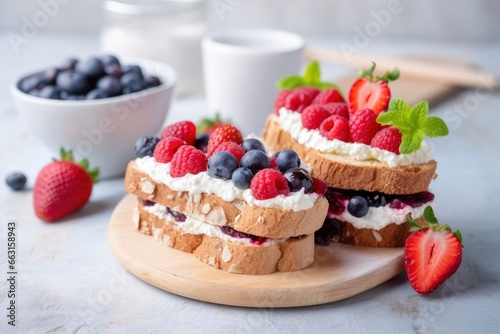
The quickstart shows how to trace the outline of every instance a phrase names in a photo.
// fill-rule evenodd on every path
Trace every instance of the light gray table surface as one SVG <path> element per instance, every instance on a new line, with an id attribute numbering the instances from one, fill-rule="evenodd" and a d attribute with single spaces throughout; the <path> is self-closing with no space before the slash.
<path id="1" fill-rule="evenodd" d="M 434 333 L 500 333 L 500 221 L 500 94 L 483 89 L 463 91 L 431 110 L 434 114 L 444 117 L 450 124 L 450 136 L 432 144 L 440 175 L 430 188 L 436 195 L 435 210 L 441 221 L 461 229 L 465 246 L 462 264 L 457 273 L 430 296 L 421 296 L 412 290 L 404 273 L 375 288 L 346 300 L 319 306 L 284 309 L 257 309 L 222 306 L 188 299 L 165 292 L 141 281 L 124 270 L 115 258 L 108 243 L 107 227 L 113 208 L 124 195 L 123 179 L 104 180 L 96 185 L 90 201 L 85 207 L 58 224 L 46 224 L 38 220 L 33 213 L 31 190 L 13 193 L 2 183 L 6 174 L 14 170 L 23 170 L 28 176 L 31 189 L 38 172 L 53 156 L 29 131 L 20 121 L 8 91 L 8 83 L 18 74 L 56 64 L 69 55 L 85 56 L 98 53 L 99 45 L 97 36 L 50 35 L 41 33 L 15 54 L 2 34 L 0 42 L 0 175 L 2 182 L 0 188 L 0 257 L 1 303 L 0 332 L 41 333 L 117 333 L 240 332 L 245 333 L 286 332 L 409 333 L 413 332 Z M 364 51 L 390 55 L 409 54 L 448 56 L 471 62 L 498 75 L 500 71 L 500 45 L 450 45 L 377 40 Z M 8 219 L 17 221 L 17 319 L 15 329 L 7 325 L 7 265 L 6 236 Z M 205 107 L 202 95 L 176 99 L 165 122 L 171 122 L 187 118 L 197 121 L 204 115 Z M 310 40 L 312 44 L 336 47 L 338 41 L 317 37 Z M 333 79 L 346 70 L 327 67 L 327 73 Z"/>

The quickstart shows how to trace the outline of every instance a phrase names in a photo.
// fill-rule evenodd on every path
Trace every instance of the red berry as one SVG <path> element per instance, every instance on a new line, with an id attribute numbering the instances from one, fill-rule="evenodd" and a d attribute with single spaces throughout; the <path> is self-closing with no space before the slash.
<path id="1" fill-rule="evenodd" d="M 164 163 L 169 163 L 172 159 L 174 155 L 181 146 L 185 145 L 184 141 L 178 138 L 174 137 L 167 137 L 160 140 L 156 146 L 154 152 L 154 157 L 157 162 Z"/>
<path id="2" fill-rule="evenodd" d="M 419 294 L 427 294 L 433 291 L 447 279 L 456 272 L 461 263 L 462 257 L 462 248 L 460 240 L 450 231 L 438 231 L 427 228 L 419 230 L 411 234 L 406 241 L 404 251 L 405 267 L 411 285 Z"/>
<path id="3" fill-rule="evenodd" d="M 376 133 L 372 140 L 370 146 L 374 147 L 392 152 L 396 154 L 400 154 L 399 149 L 402 140 L 402 136 L 400 131 L 396 128 L 391 126 L 392 127 L 387 127 L 383 129 Z"/>
<path id="4" fill-rule="evenodd" d="M 172 177 L 180 177 L 184 176 L 189 173 L 192 174 L 197 174 L 201 172 L 206 171 L 207 165 L 207 158 L 205 154 L 200 150 L 192 146 L 186 145 L 182 145 L 177 151 L 174 155 L 171 161 L 171 168 L 170 173 Z"/>
<path id="5" fill-rule="evenodd" d="M 312 177 L 313 183 L 313 187 L 312 191 L 320 196 L 324 196 L 327 190 L 327 186 L 326 183 L 321 180 L 314 177 Z"/>
<path id="6" fill-rule="evenodd" d="M 349 93 L 349 108 L 351 113 L 354 113 L 360 110 L 368 108 L 374 111 L 377 115 L 381 112 L 387 110 L 391 94 L 390 90 L 386 82 L 381 80 L 373 82 L 365 78 L 359 79 L 353 84 Z"/>
<path id="7" fill-rule="evenodd" d="M 312 103 L 312 105 L 319 104 L 325 104 L 335 102 L 341 102 L 345 103 L 345 101 L 341 94 L 335 89 L 334 88 L 330 88 L 322 91 L 316 96 Z"/>
<path id="8" fill-rule="evenodd" d="M 330 116 L 329 112 L 321 106 L 317 105 L 312 105 L 305 108 L 302 113 L 301 117 L 303 126 L 307 129 L 311 130 L 318 129 L 321 124 L 324 120 Z"/>
<path id="9" fill-rule="evenodd" d="M 270 163 L 270 167 L 273 169 L 278 169 L 277 164 L 277 158 L 274 156 L 269 158 Z"/>
<path id="10" fill-rule="evenodd" d="M 210 136 L 207 147 L 207 152 L 211 155 L 212 150 L 220 144 L 220 143 L 230 141 L 234 142 L 239 145 L 243 142 L 243 138 L 241 132 L 234 126 L 230 124 L 225 125 L 220 127 L 214 130 Z"/>
<path id="11" fill-rule="evenodd" d="M 242 147 L 234 142 L 230 141 L 228 142 L 222 142 L 211 151 L 207 158 L 209 158 L 215 153 L 221 151 L 225 151 L 230 153 L 234 156 L 235 156 L 238 162 L 239 164 L 239 162 L 245 153 L 245 152 Z"/>
<path id="12" fill-rule="evenodd" d="M 381 125 L 376 122 L 377 116 L 371 109 L 364 109 L 359 111 L 358 111 L 352 115 L 349 121 L 351 138 L 355 142 L 363 143 L 369 145 L 372 139 L 377 132 L 381 130 Z"/>
<path id="13" fill-rule="evenodd" d="M 303 86 L 296 88 L 292 91 L 303 93 L 304 93 L 310 96 L 312 99 L 313 100 L 320 94 L 320 90 L 314 87 L 308 86 Z"/>
<path id="14" fill-rule="evenodd" d="M 306 87 L 300 87 L 291 92 L 285 99 L 285 107 L 286 109 L 301 113 L 304 108 L 310 105 L 313 99 L 314 99 L 314 95 L 309 91 L 304 88 Z"/>
<path id="15" fill-rule="evenodd" d="M 320 128 L 320 134 L 330 140 L 337 139 L 346 142 L 350 142 L 349 125 L 348 121 L 344 118 L 340 116 L 336 115 L 332 115 L 327 118 L 321 123 Z"/>
<path id="16" fill-rule="evenodd" d="M 273 198 L 279 195 L 283 195 L 287 196 L 290 192 L 287 180 L 281 172 L 270 168 L 265 168 L 256 173 L 251 182 L 250 188 L 254 197 L 258 200 L 264 200 Z"/>
<path id="17" fill-rule="evenodd" d="M 286 98 L 291 92 L 291 90 L 282 90 L 279 92 L 274 104 L 274 113 L 278 115 L 279 115 L 279 109 L 285 106 L 285 102 Z"/>
<path id="18" fill-rule="evenodd" d="M 347 103 L 341 102 L 332 102 L 325 104 L 321 105 L 323 108 L 327 110 L 330 114 L 331 115 L 336 115 L 349 119 L 349 112 Z"/>
<path id="19" fill-rule="evenodd" d="M 54 161 L 42 169 L 37 177 L 33 191 L 33 201 L 35 214 L 41 219 L 47 222 L 51 222 L 59 219 L 80 208 L 88 201 L 92 191 L 93 183 L 93 177 L 97 179 L 97 171 L 88 171 L 78 164 L 73 162 L 71 150 L 70 152 L 63 151 L 62 160 L 58 161 Z"/>
<path id="20" fill-rule="evenodd" d="M 175 137 L 180 139 L 184 141 L 188 145 L 194 145 L 196 138 L 196 127 L 194 123 L 190 121 L 180 121 L 182 122 L 175 123 L 168 126 L 162 131 L 161 138 L 171 137 Z"/>

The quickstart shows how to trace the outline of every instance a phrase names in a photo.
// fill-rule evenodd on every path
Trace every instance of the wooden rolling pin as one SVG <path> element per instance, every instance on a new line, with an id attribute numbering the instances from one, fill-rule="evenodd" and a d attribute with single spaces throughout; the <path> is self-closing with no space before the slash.
<path id="1" fill-rule="evenodd" d="M 492 91 L 499 88 L 499 79 L 492 73 L 481 71 L 470 66 L 460 63 L 438 59 L 434 60 L 402 58 L 392 58 L 376 56 L 360 55 L 351 55 L 348 59 L 342 52 L 313 48 L 306 48 L 305 53 L 306 59 L 341 64 L 347 64 L 362 68 L 366 68 L 370 66 L 371 62 L 376 62 L 378 71 L 388 71 L 398 67 L 401 73 L 406 77 L 411 77 L 416 79 L 436 82 L 454 86 L 463 87 L 484 88 Z"/>

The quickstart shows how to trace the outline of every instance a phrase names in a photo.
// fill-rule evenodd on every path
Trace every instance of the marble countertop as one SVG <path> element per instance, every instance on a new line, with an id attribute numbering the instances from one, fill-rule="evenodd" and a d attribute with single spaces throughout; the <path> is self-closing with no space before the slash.
<path id="1" fill-rule="evenodd" d="M 500 94 L 482 89 L 463 90 L 431 111 L 449 121 L 450 134 L 446 139 L 433 142 L 434 156 L 439 163 L 438 178 L 430 188 L 436 195 L 435 211 L 441 220 L 462 231 L 465 246 L 462 265 L 456 274 L 430 296 L 420 296 L 412 290 L 404 273 L 375 288 L 346 300 L 324 305 L 287 309 L 256 309 L 232 307 L 199 302 L 167 293 L 141 281 L 123 269 L 114 256 L 108 244 L 107 227 L 113 208 L 125 194 L 121 179 L 105 180 L 95 186 L 90 202 L 82 209 L 56 224 L 41 223 L 32 211 L 32 194 L 30 190 L 14 193 L 4 185 L 0 186 L 0 210 L 2 222 L 0 232 L 2 284 L 0 290 L 3 312 L 0 331 L 5 333 L 15 329 L 7 325 L 5 314 L 8 301 L 7 266 L 7 221 L 17 221 L 17 308 L 16 331 L 26 333 L 105 333 L 248 332 L 324 332 L 329 331 L 355 333 L 375 332 L 394 333 L 426 332 L 491 333 L 500 330 L 500 286 L 500 226 L 498 220 L 500 205 L 500 111 Z M 33 186 L 37 173 L 53 156 L 29 131 L 20 121 L 8 91 L 8 83 L 18 74 L 58 63 L 68 55 L 85 56 L 99 52 L 98 39 L 93 36 L 41 35 L 31 41 L 18 53 L 13 52 L 5 38 L 0 39 L 0 134 L 0 175 L 3 179 L 10 171 L 19 170 L 27 173 L 29 189 Z M 423 54 L 445 56 L 466 60 L 494 73 L 500 75 L 500 45 L 452 45 L 377 41 L 365 51 L 388 55 L 409 54 Z M 187 117 L 196 121 L 202 117 L 205 107 L 203 96 L 193 96 L 175 100 L 166 122 L 173 122 Z M 331 41 L 324 38 L 311 39 L 311 44 L 328 45 Z M 333 78 L 346 69 L 331 72 Z"/>

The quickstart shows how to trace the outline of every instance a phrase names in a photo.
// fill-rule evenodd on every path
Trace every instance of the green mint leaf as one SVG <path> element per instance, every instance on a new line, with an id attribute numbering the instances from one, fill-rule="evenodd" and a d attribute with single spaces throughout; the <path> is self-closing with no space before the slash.
<path id="1" fill-rule="evenodd" d="M 431 206 L 428 206 L 424 209 L 423 216 L 425 220 L 426 221 L 431 224 L 438 224 L 438 221 L 435 215 Z"/>
<path id="2" fill-rule="evenodd" d="M 313 61 L 306 67 L 304 75 L 303 80 L 306 86 L 307 85 L 314 86 L 320 82 L 321 76 L 319 64 L 317 61 Z"/>
<path id="3" fill-rule="evenodd" d="M 276 87 L 280 90 L 288 89 L 292 89 L 296 88 L 305 84 L 303 78 L 297 75 L 293 75 L 286 77 L 282 78 L 278 81 Z"/>
<path id="4" fill-rule="evenodd" d="M 426 135 L 433 138 L 434 137 L 444 136 L 448 135 L 449 131 L 447 126 L 445 122 L 440 118 L 435 116 L 431 116 L 426 118 L 423 124 L 423 130 L 425 134 Z"/>
<path id="5" fill-rule="evenodd" d="M 417 131 L 412 133 L 407 134 L 403 133 L 404 132 L 400 130 L 402 133 L 402 140 L 401 144 L 399 148 L 400 153 L 405 154 L 409 154 L 419 149 L 424 138 L 424 136 L 421 132 Z"/>

